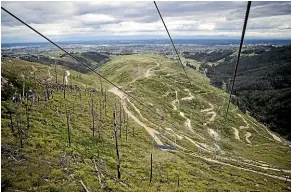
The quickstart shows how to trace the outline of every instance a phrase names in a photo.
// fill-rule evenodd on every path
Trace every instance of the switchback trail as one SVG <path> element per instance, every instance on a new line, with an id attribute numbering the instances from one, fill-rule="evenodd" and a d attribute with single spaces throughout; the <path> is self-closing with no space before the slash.
<path id="1" fill-rule="evenodd" d="M 48 81 L 46 82 L 51 81 L 52 77 L 53 78 L 51 74 L 50 75 L 50 71 L 51 67 L 48 68 L 48 72 L 49 78 L 45 80 Z"/>
<path id="2" fill-rule="evenodd" d="M 233 127 L 232 128 L 234 131 L 235 139 L 240 140 L 239 134 L 239 130 L 237 128 Z"/>
<path id="3" fill-rule="evenodd" d="M 121 99 L 122 106 L 123 108 L 130 118 L 132 118 L 136 123 L 145 128 L 145 129 L 154 140 L 155 141 L 157 145 L 163 145 L 162 141 L 156 136 L 160 133 L 154 129 L 149 127 L 139 120 L 132 112 L 128 110 L 125 99 L 129 100 L 124 93 L 117 88 L 115 87 L 112 88 L 108 91 L 111 92 L 116 95 Z"/>
<path id="4" fill-rule="evenodd" d="M 250 132 L 246 132 L 245 137 L 246 140 L 250 145 L 251 143 L 250 139 L 249 141 L 249 136 L 250 138 L 252 134 Z"/>
<path id="5" fill-rule="evenodd" d="M 150 75 L 151 70 L 154 68 L 159 67 L 160 64 L 157 62 L 157 65 L 148 69 L 145 75 L 145 76 L 147 79 Z"/>

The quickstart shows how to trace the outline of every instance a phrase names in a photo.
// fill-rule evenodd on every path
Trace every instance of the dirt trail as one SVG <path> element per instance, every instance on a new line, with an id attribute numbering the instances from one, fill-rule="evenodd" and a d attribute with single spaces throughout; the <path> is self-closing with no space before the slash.
<path id="1" fill-rule="evenodd" d="M 157 67 L 159 67 L 160 64 L 157 62 L 157 65 L 148 69 L 146 72 L 145 76 L 147 79 L 150 75 L 151 70 Z"/>
<path id="2" fill-rule="evenodd" d="M 193 144 L 200 150 L 207 151 L 207 152 L 212 153 L 213 151 L 209 146 L 205 144 L 203 145 L 202 145 L 199 143 L 194 141 L 188 137 L 186 136 L 184 136 L 185 138 Z"/>
<path id="3" fill-rule="evenodd" d="M 252 134 L 250 132 L 246 132 L 245 137 L 246 141 L 250 144 L 252 144 L 250 140 L 249 141 L 249 136 L 250 138 Z"/>
<path id="4" fill-rule="evenodd" d="M 242 119 L 246 125 L 247 126 L 239 126 L 240 129 L 248 129 L 249 128 L 249 124 L 241 114 L 238 114 L 239 117 L 242 118 Z"/>
<path id="5" fill-rule="evenodd" d="M 174 110 L 177 110 L 177 108 L 175 104 L 178 103 L 179 103 L 178 96 L 177 95 L 177 91 L 175 91 L 176 97 L 176 99 L 171 102 L 171 106 L 172 105 Z"/>
<path id="6" fill-rule="evenodd" d="M 145 129 L 158 145 L 163 145 L 163 144 L 159 138 L 156 136 L 160 133 L 154 129 L 149 127 L 139 120 L 132 112 L 128 110 L 126 104 L 125 99 L 129 100 L 130 99 L 126 98 L 125 94 L 117 88 L 115 87 L 114 87 L 108 91 L 111 92 L 119 97 L 120 97 L 122 104 L 123 108 L 130 118 L 131 118 L 137 123 L 141 126 L 145 128 Z"/>
<path id="7" fill-rule="evenodd" d="M 206 113 L 207 115 L 211 114 L 212 115 L 210 119 L 205 123 L 203 125 L 205 126 L 210 122 L 214 121 L 217 115 L 217 114 L 214 110 L 213 112 L 214 107 L 213 104 L 211 104 L 210 102 L 208 103 L 210 106 L 211 107 L 200 111 L 203 112 L 208 112 Z"/>
<path id="8" fill-rule="evenodd" d="M 30 72 L 31 75 L 37 71 L 37 70 L 32 64 L 31 66 L 33 71 Z"/>
<path id="9" fill-rule="evenodd" d="M 240 140 L 239 134 L 239 130 L 237 128 L 233 127 L 232 128 L 234 131 L 235 139 Z"/>
<path id="10" fill-rule="evenodd" d="M 186 122 L 184 124 L 189 130 L 190 128 L 190 131 L 202 139 L 205 140 L 205 138 L 195 132 L 192 128 L 191 124 L 191 120 L 185 116 L 184 112 L 181 112 L 180 110 L 179 115 L 185 119 L 186 119 Z M 172 107 L 173 105 L 173 110 L 177 110 L 177 106 L 174 104 L 179 103 L 178 94 L 177 90 L 176 92 L 175 90 L 176 98 L 176 99 L 171 102 Z"/>
<path id="11" fill-rule="evenodd" d="M 166 92 L 165 94 L 160 97 L 167 97 L 168 96 L 170 92 Z"/>
<path id="12" fill-rule="evenodd" d="M 200 111 L 202 112 L 208 112 L 213 110 L 214 108 L 213 103 L 212 105 L 209 101 L 208 105 L 209 103 L 210 107 L 211 108 L 207 108 L 203 110 Z"/>
<path id="13" fill-rule="evenodd" d="M 219 134 L 212 129 L 210 128 L 208 128 L 208 132 L 210 135 L 211 136 L 217 141 L 221 140 L 220 139 L 220 138 Z"/>
<path id="14" fill-rule="evenodd" d="M 286 181 L 286 178 L 285 177 L 281 177 L 279 176 L 273 175 L 266 173 L 258 171 L 248 168 L 241 167 L 227 163 L 223 162 L 213 159 L 202 156 L 192 153 L 184 153 L 201 159 L 202 159 L 206 161 L 214 163 L 223 165 L 232 167 L 242 170 L 251 172 L 263 175 L 277 179 L 284 181 Z M 288 183 L 289 181 L 290 183 L 291 179 L 287 179 Z"/>
<path id="15" fill-rule="evenodd" d="M 138 77 L 140 76 L 137 77 L 134 79 L 129 83 L 127 84 L 132 84 L 141 77 Z"/>
<path id="16" fill-rule="evenodd" d="M 265 127 L 265 129 L 269 135 L 270 134 L 273 138 L 273 139 L 279 142 L 282 142 L 280 138 L 274 134 L 269 131 L 268 128 Z"/>
<path id="17" fill-rule="evenodd" d="M 217 158 L 229 161 L 237 162 L 241 164 L 245 164 L 246 165 L 255 167 L 267 170 L 270 170 L 280 172 L 291 173 L 291 170 L 281 169 L 279 169 L 271 167 L 266 163 L 255 162 L 255 161 L 244 159 L 235 159 L 226 157 L 218 156 L 217 157 Z M 254 164 L 255 163 L 257 164 Z"/>
<path id="18" fill-rule="evenodd" d="M 187 89 L 183 89 L 188 92 L 189 96 L 190 97 L 186 97 L 180 99 L 182 100 L 192 100 L 194 97 L 191 92 Z"/>
<path id="19" fill-rule="evenodd" d="M 50 72 L 51 67 L 48 68 L 48 72 L 49 78 L 45 80 L 47 81 L 51 81 L 53 77 L 52 76 Z"/>
<path id="20" fill-rule="evenodd" d="M 202 139 L 205 140 L 205 138 L 196 133 L 192 128 L 191 124 L 191 120 L 190 119 L 186 117 L 184 113 L 180 111 L 179 115 L 185 119 L 186 119 L 186 122 L 184 124 L 190 131 Z"/>

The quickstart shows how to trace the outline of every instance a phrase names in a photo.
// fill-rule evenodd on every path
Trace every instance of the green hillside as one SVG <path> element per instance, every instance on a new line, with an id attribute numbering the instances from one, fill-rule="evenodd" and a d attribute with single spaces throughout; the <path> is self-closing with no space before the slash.
<path id="1" fill-rule="evenodd" d="M 232 104 L 227 120 L 223 119 L 228 95 L 221 90 L 209 85 L 209 80 L 195 70 L 187 69 L 191 82 L 190 86 L 179 64 L 160 55 L 128 55 L 114 58 L 102 66 L 98 72 L 114 82 L 129 94 L 141 101 L 143 105 L 102 80 L 103 92 L 101 93 L 98 75 L 92 74 L 83 74 L 57 66 L 58 84 L 63 83 L 62 70 L 69 71 L 68 86 L 62 86 L 55 83 L 55 68 L 51 66 L 14 59 L 2 58 L 1 132 L 2 136 L 1 146 L 2 152 L 1 166 L 2 170 L 2 191 L 83 191 L 82 183 L 89 191 L 249 191 L 253 190 L 268 191 L 288 191 L 291 186 L 290 178 L 286 183 L 284 176 L 291 175 L 291 151 L 284 139 L 272 133 L 266 128 L 248 115 L 241 112 Z M 22 94 L 24 81 L 26 93 L 31 88 L 41 98 L 33 104 L 29 101 L 22 100 L 20 104 L 12 103 L 11 99 L 15 90 Z M 118 143 L 120 158 L 121 180 L 117 179 L 113 111 L 115 103 L 117 107 Z M 89 92 L 92 87 L 96 90 L 93 94 L 93 108 L 95 112 L 95 133 L 93 137 L 91 100 Z M 66 110 L 70 110 L 71 147 L 68 142 Z M 152 182 L 150 183 L 150 153 L 153 154 Z M 53 98 L 45 99 L 46 90 L 53 91 Z M 29 113 L 29 128 L 27 124 L 26 105 L 31 106 Z M 12 113 L 13 130 L 12 132 L 9 111 Z M 120 122 L 120 107 L 123 115 Z M 63 89 L 67 90 L 65 99 Z M 3 85 L 3 79 L 9 82 Z M 22 147 L 19 145 L 22 137 Z M 104 104 L 106 96 L 106 109 Z"/>

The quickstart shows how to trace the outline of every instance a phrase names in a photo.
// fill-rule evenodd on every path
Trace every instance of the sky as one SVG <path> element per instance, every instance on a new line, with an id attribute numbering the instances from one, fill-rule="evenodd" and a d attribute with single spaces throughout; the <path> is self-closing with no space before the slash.
<path id="1" fill-rule="evenodd" d="M 168 38 L 166 31 L 155 7 L 153 1 L 125 1 L 121 2 L 115 1 L 95 1 L 73 2 L 66 1 L 62 2 L 23 2 L 2 2 L 1 6 L 14 14 L 48 37 L 55 41 L 85 41 L 119 39 L 163 39 Z M 199 1 L 195 2 L 185 1 L 158 1 L 157 4 L 173 39 L 184 38 L 239 38 L 241 34 L 247 2 L 219 2 Z M 291 39 L 291 2 L 252 2 L 246 34 L 246 38 L 263 39 Z M 1 9 L 1 39 L 2 43 L 26 42 L 39 42 L 44 40 L 35 33 L 3 11 Z"/>

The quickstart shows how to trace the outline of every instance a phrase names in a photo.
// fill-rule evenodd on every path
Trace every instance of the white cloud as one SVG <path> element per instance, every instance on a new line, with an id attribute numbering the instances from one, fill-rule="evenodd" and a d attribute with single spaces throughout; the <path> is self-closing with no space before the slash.
<path id="1" fill-rule="evenodd" d="M 115 18 L 109 15 L 101 14 L 94 14 L 88 13 L 90 14 L 86 14 L 79 16 L 75 16 L 74 18 L 85 23 L 95 23 L 110 22 L 115 21 Z"/>
<path id="2" fill-rule="evenodd" d="M 90 2 L 3 2 L 2 6 L 18 16 L 22 19 L 30 24 L 42 33 L 52 38 L 63 38 L 75 40 L 75 38 L 82 39 L 83 37 L 96 39 L 99 36 L 106 36 L 114 38 L 114 36 L 156 36 L 167 37 L 167 34 L 156 10 L 152 2 L 115 2 L 94 1 Z M 240 36 L 244 17 L 246 2 L 157 2 L 168 28 L 173 38 L 198 35 L 213 36 L 225 35 L 226 36 Z M 246 36 L 275 38 L 273 37 L 291 38 L 291 31 L 289 22 L 291 19 L 291 3 L 285 2 L 254 2 L 251 9 Z M 1 17 L 2 31 L 1 33 L 2 41 L 7 42 L 21 39 L 25 40 L 34 38 L 38 36 L 3 11 L 1 11 Z"/>
<path id="3" fill-rule="evenodd" d="M 214 30 L 215 26 L 214 24 L 200 24 L 198 28 L 201 30 L 210 30 L 210 31 Z"/>

